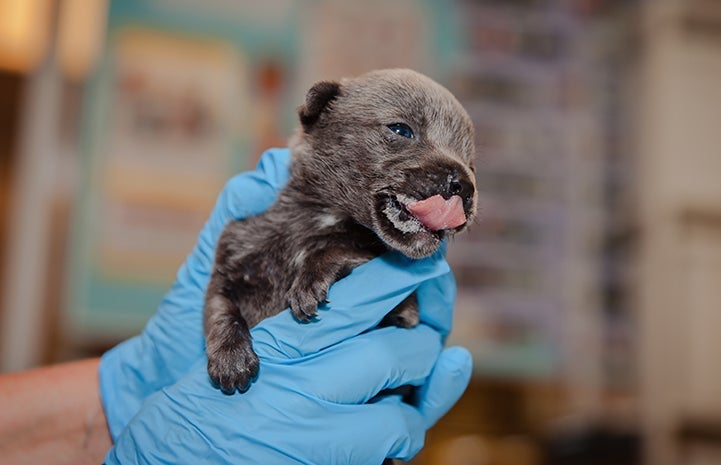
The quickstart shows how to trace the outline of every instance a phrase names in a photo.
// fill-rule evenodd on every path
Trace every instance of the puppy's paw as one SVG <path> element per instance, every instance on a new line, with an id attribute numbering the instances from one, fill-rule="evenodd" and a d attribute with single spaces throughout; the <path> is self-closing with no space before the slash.
<path id="1" fill-rule="evenodd" d="M 311 291 L 294 291 L 289 292 L 288 303 L 295 318 L 301 322 L 308 323 L 318 316 L 317 311 L 318 303 L 324 299 L 324 297 L 317 297 L 315 293 Z"/>
<path id="2" fill-rule="evenodd" d="M 299 282 L 297 279 L 288 293 L 288 303 L 295 318 L 300 321 L 306 323 L 311 321 L 317 317 L 317 307 L 320 302 L 325 302 L 329 285 L 322 282 Z"/>
<path id="3" fill-rule="evenodd" d="M 257 377 L 259 369 L 259 361 L 257 356 L 249 344 L 230 343 L 222 345 L 214 349 L 208 348 L 207 352 L 208 360 L 208 373 L 213 384 L 221 389 L 223 393 L 230 395 L 234 394 L 236 390 L 244 392 L 249 388 L 252 381 Z"/>

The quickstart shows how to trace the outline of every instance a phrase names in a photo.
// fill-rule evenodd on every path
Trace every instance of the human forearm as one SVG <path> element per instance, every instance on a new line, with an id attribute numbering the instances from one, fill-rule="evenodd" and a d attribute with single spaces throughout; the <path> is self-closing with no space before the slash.
<path id="1" fill-rule="evenodd" d="M 6 464 L 96 464 L 101 463 L 111 443 L 99 394 L 97 375 L 98 359 L 86 360 L 0 376 L 0 456 Z"/>

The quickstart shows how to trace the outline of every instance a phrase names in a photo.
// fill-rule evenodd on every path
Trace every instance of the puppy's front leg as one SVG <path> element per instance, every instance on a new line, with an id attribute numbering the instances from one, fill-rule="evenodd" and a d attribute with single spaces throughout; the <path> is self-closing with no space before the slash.
<path id="1" fill-rule="evenodd" d="M 326 300 L 327 293 L 331 285 L 349 274 L 353 268 L 370 259 L 347 250 L 324 250 L 309 255 L 299 267 L 287 296 L 287 301 L 295 318 L 303 322 L 308 322 L 317 316 L 317 304 Z"/>
<path id="2" fill-rule="evenodd" d="M 208 361 L 208 372 L 212 382 L 226 394 L 233 394 L 236 389 L 242 391 L 247 390 L 252 380 L 257 376 L 259 368 L 259 360 L 252 348 L 252 341 L 248 326 L 230 292 L 231 283 L 215 271 L 211 277 L 206 296 L 206 302 L 204 312 L 204 326 L 206 334 L 206 350 Z"/>

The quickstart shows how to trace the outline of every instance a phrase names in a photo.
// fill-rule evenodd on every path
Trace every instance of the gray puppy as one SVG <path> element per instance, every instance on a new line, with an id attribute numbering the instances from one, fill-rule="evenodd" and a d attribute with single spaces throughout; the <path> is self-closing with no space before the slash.
<path id="1" fill-rule="evenodd" d="M 230 223 L 221 235 L 216 249 L 216 262 L 206 294 L 204 320 L 207 343 L 208 371 L 212 381 L 227 394 L 246 390 L 257 375 L 259 366 L 248 329 L 288 307 L 299 322 L 312 321 L 330 286 L 359 265 L 393 248 L 414 259 L 435 253 L 444 238 L 465 229 L 476 213 L 476 196 L 474 170 L 475 149 L 472 123 L 467 113 L 449 91 L 427 77 L 410 70 L 377 70 L 353 79 L 317 83 L 308 91 L 305 102 L 298 110 L 301 125 L 290 142 L 292 157 L 290 180 L 273 205 L 263 214 Z M 416 301 L 412 295 L 388 315 L 382 324 L 409 327 L 419 323 Z"/>

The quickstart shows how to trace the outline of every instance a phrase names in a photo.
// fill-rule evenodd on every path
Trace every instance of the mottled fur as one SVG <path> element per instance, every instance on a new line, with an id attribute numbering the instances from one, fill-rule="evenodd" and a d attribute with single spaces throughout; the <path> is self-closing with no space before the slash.
<path id="1" fill-rule="evenodd" d="M 247 389 L 258 371 L 258 358 L 252 349 L 249 328 L 289 306 L 296 319 L 305 322 L 312 320 L 319 302 L 323 302 L 329 287 L 355 267 L 393 248 L 414 259 L 434 253 L 445 236 L 463 230 L 475 215 L 476 199 L 473 165 L 475 154 L 472 122 L 460 104 L 446 89 L 423 75 L 407 70 L 382 70 L 338 82 L 319 82 L 310 89 L 299 111 L 300 126 L 290 143 L 292 159 L 290 180 L 274 204 L 262 214 L 229 224 L 218 241 L 215 266 L 206 295 L 205 322 L 209 375 L 227 393 Z M 424 199 L 437 194 L 462 196 L 467 223 L 450 231 L 428 231 L 403 207 L 410 201 Z M 387 318 L 387 323 L 405 326 L 417 325 L 418 317 L 414 298 L 409 298 Z M 389 129 L 389 124 L 404 123 L 414 130 L 415 138 L 405 138 Z"/>

